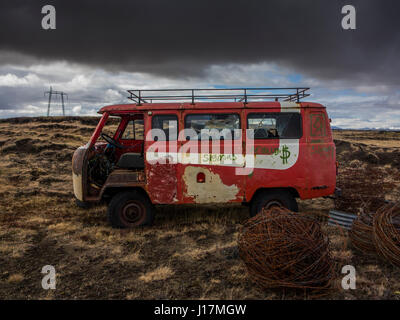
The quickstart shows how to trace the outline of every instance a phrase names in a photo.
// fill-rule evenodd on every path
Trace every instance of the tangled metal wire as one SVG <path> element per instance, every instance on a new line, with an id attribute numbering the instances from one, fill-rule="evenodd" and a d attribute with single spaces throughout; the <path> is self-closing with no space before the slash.
<path id="1" fill-rule="evenodd" d="M 373 226 L 373 233 L 375 245 L 377 251 L 379 255 L 386 259 L 396 266 L 400 267 L 400 202 L 398 203 L 385 206 L 379 209 L 376 213 Z"/>
<path id="2" fill-rule="evenodd" d="M 246 266 L 250 276 L 256 283 L 265 288 L 278 287 L 307 288 L 321 289 L 330 287 L 333 280 L 335 267 L 329 251 L 329 239 L 322 233 L 320 223 L 305 214 L 295 213 L 283 208 L 275 208 L 264 210 L 254 217 L 246 221 L 242 227 L 239 237 L 239 253 Z"/>
<path id="3" fill-rule="evenodd" d="M 373 229 L 373 215 L 370 213 L 365 213 L 365 212 L 355 219 L 353 223 L 352 228 L 349 234 L 352 244 L 357 250 L 369 255 L 372 255 L 376 253 L 376 250 L 374 242 Z"/>

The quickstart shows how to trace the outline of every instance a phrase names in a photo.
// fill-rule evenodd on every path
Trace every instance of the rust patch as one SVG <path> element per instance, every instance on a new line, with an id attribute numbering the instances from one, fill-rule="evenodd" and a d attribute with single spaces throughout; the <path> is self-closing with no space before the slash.
<path id="1" fill-rule="evenodd" d="M 147 175 L 148 187 L 149 195 L 153 203 L 166 204 L 177 202 L 177 181 L 176 164 L 160 164 L 158 163 L 153 165 L 149 165 L 149 170 L 147 171 Z"/>
<path id="2" fill-rule="evenodd" d="M 236 199 L 240 189 L 235 185 L 225 185 L 218 174 L 212 172 L 208 169 L 200 167 L 188 166 L 184 170 L 183 181 L 186 186 L 186 191 L 183 197 L 191 197 L 195 203 L 225 203 Z M 197 183 L 197 175 L 200 173 L 204 173 L 205 177 L 205 183 Z"/>
<path id="3" fill-rule="evenodd" d="M 137 172 L 133 172 L 130 170 L 121 170 L 117 169 L 112 172 L 109 176 L 106 182 L 106 185 L 113 184 L 129 184 L 133 183 L 142 182 L 144 181 L 144 173 L 139 171 Z"/>

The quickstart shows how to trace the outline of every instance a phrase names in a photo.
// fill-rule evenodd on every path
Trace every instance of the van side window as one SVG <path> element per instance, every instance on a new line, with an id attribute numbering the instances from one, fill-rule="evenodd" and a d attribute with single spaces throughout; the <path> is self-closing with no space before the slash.
<path id="1" fill-rule="evenodd" d="M 126 126 L 124 131 L 122 135 L 122 139 L 127 140 L 143 140 L 144 128 L 144 121 L 141 119 L 137 119 L 135 120 L 130 120 Z"/>
<path id="2" fill-rule="evenodd" d="M 157 134 L 158 130 L 152 133 L 152 136 L 154 140 L 165 141 L 165 140 L 170 141 L 174 141 L 177 140 L 178 132 L 178 119 L 176 115 L 156 115 L 152 117 L 152 129 L 158 129 L 164 131 L 165 137 L 165 139 L 164 139 Z"/>
<path id="3" fill-rule="evenodd" d="M 281 113 L 252 113 L 248 115 L 247 120 L 247 129 L 253 129 L 253 137 L 250 136 L 250 138 L 259 139 L 299 139 L 302 135 L 302 126 L 301 115 L 298 113 L 288 113 L 285 112 Z"/>
<path id="4" fill-rule="evenodd" d="M 241 137 L 240 128 L 240 118 L 238 114 L 188 114 L 185 118 L 185 129 L 190 129 L 197 133 L 197 137 L 191 137 L 198 140 L 203 139 L 208 139 L 213 136 L 219 139 L 230 140 L 234 139 L 238 139 Z"/>
<path id="5" fill-rule="evenodd" d="M 125 129 L 122 135 L 122 139 L 125 140 L 134 140 L 134 123 L 132 119 L 131 121 L 129 121 L 125 128 Z"/>
<path id="6" fill-rule="evenodd" d="M 133 127 L 134 125 L 135 140 L 144 140 L 144 120 L 142 119 L 135 119 L 134 122 Z"/>

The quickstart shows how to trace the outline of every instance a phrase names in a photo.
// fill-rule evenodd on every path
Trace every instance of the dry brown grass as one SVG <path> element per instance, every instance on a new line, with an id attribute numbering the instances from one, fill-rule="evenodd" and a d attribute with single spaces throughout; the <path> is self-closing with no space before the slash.
<path id="1" fill-rule="evenodd" d="M 174 275 L 174 272 L 170 267 L 166 266 L 161 266 L 152 271 L 147 272 L 141 275 L 138 279 L 143 281 L 146 282 L 165 280 L 169 278 Z"/>
<path id="2" fill-rule="evenodd" d="M 335 139 L 347 141 L 353 143 L 362 143 L 366 145 L 379 147 L 382 148 L 400 148 L 400 136 L 399 132 L 383 131 L 367 131 L 345 130 L 339 130 L 334 132 Z"/>
<path id="3" fill-rule="evenodd" d="M 302 299 L 311 297 L 303 292 L 276 290 L 263 291 L 250 281 L 237 253 L 237 237 L 240 225 L 249 215 L 246 207 L 179 207 L 163 207 L 158 209 L 154 226 L 126 231 L 112 229 L 107 222 L 104 204 L 85 210 L 75 207 L 72 193 L 71 170 L 71 157 L 75 148 L 87 142 L 96 124 L 96 119 L 84 118 L 45 118 L 26 121 L 0 121 L 0 233 L 0 299 L 158 299 Z M 398 270 L 374 257 L 362 257 L 353 252 L 347 238 L 347 233 L 331 227 L 324 227 L 331 238 L 332 252 L 339 265 L 352 264 L 356 266 L 360 279 L 357 291 L 334 290 L 326 298 L 349 299 L 365 298 L 369 299 L 384 298 L 399 299 L 400 277 Z M 315 199 L 300 202 L 300 211 L 314 212 L 322 221 L 333 204 L 332 199 Z M 52 264 L 57 271 L 57 289 L 48 291 L 41 288 L 42 266 Z M 356 132 L 335 133 L 336 139 L 361 141 L 361 135 Z M 368 139 L 376 141 L 399 140 L 394 136 L 385 137 L 388 134 L 372 133 Z M 393 149 L 383 149 L 383 143 L 378 149 L 388 153 Z M 399 170 L 394 163 L 393 170 Z M 387 161 L 386 166 L 393 167 Z"/>
<path id="4" fill-rule="evenodd" d="M 7 281 L 9 283 L 17 283 L 21 282 L 24 278 L 25 277 L 21 274 L 13 274 L 11 275 L 10 275 Z"/>

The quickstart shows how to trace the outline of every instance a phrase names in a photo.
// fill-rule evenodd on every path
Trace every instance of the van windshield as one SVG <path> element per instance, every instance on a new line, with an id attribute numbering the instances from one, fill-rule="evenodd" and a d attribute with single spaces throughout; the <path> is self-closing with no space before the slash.
<path id="1" fill-rule="evenodd" d="M 113 138 L 119 125 L 121 121 L 121 118 L 116 116 L 110 116 L 107 120 L 105 124 L 102 129 L 101 133 L 103 133 Z M 101 139 L 103 141 L 105 140 L 100 136 L 99 139 Z"/>

